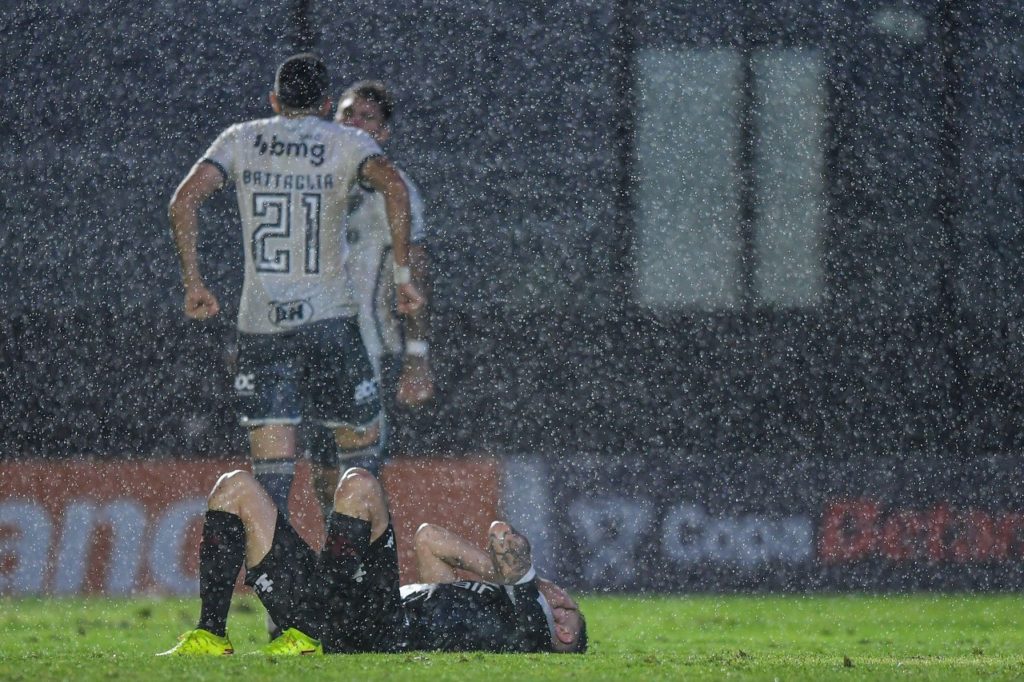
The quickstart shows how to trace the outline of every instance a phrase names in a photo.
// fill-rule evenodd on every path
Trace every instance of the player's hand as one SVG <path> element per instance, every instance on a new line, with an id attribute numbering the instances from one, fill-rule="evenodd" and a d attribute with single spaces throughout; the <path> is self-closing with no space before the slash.
<path id="1" fill-rule="evenodd" d="M 396 400 L 398 404 L 409 407 L 417 407 L 431 400 L 434 395 L 434 382 L 429 362 L 425 357 L 406 355 L 403 364 L 402 372 L 399 379 Z"/>
<path id="2" fill-rule="evenodd" d="M 423 307 L 425 300 L 414 284 L 410 282 L 397 285 L 397 309 L 400 315 L 406 315 L 414 313 Z"/>
<path id="3" fill-rule="evenodd" d="M 491 556 L 495 571 L 503 583 L 510 584 L 515 583 L 528 572 L 532 565 L 532 557 L 530 545 L 527 539 L 508 524 L 501 521 L 496 521 L 491 524 L 488 534 L 488 551 Z"/>
<path id="4" fill-rule="evenodd" d="M 550 608 L 555 609 L 579 610 L 579 606 L 571 596 L 564 589 L 552 582 L 546 579 L 538 577 L 537 582 L 538 589 L 545 597 L 548 602 Z"/>
<path id="5" fill-rule="evenodd" d="M 187 317 L 194 320 L 205 320 L 216 316 L 220 312 L 219 303 L 215 295 L 202 284 L 186 286 L 184 302 L 184 312 Z"/>

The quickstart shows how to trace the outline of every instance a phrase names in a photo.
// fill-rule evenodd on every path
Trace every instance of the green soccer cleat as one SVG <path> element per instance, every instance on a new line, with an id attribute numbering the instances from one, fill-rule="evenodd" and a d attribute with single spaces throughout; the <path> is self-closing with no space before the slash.
<path id="1" fill-rule="evenodd" d="M 319 641 L 294 628 L 287 628 L 280 635 L 262 648 L 262 653 L 271 656 L 323 655 L 323 648 Z"/>
<path id="2" fill-rule="evenodd" d="M 234 654 L 233 646 L 227 637 L 220 637 L 206 630 L 197 628 L 180 635 L 178 644 L 169 650 L 158 654 L 158 656 L 178 655 L 191 656 L 217 656 Z"/>

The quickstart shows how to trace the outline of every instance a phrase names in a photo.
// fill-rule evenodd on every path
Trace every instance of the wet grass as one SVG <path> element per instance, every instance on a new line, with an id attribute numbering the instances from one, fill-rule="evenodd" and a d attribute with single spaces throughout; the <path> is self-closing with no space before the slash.
<path id="1" fill-rule="evenodd" d="M 928 680 L 1021 679 L 1024 675 L 1023 635 L 1020 597 L 1009 595 L 815 596 L 699 596 L 619 597 L 591 595 L 580 600 L 588 618 L 592 648 L 587 656 L 452 654 L 365 655 L 273 660 L 254 653 L 265 642 L 261 608 L 250 598 L 237 598 L 228 625 L 238 656 L 211 660 L 158 659 L 152 655 L 173 645 L 179 633 L 193 626 L 198 609 L 197 599 L 0 599 L 0 680 L 37 681 L 55 679 L 96 680 L 256 680 L 304 677 L 320 680 L 374 680 L 633 679 L 740 680 L 901 679 Z"/>

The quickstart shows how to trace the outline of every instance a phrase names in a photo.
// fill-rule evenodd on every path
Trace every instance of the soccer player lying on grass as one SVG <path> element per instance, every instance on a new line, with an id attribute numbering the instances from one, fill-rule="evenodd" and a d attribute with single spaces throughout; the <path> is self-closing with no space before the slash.
<path id="1" fill-rule="evenodd" d="M 503 521 L 490 525 L 487 552 L 441 527 L 426 524 L 418 530 L 414 544 L 422 583 L 400 587 L 396 541 L 383 489 L 368 470 L 353 467 L 344 473 L 336 489 L 324 548 L 318 555 L 279 513 L 272 500 L 250 473 L 236 470 L 220 477 L 209 497 L 200 552 L 200 581 L 201 613 L 197 629 L 186 632 L 168 654 L 224 655 L 235 652 L 226 634 L 226 621 L 235 582 L 244 558 L 247 585 L 251 586 L 283 633 L 262 649 L 270 655 L 407 651 L 411 650 L 521 652 L 584 652 L 587 647 L 586 624 L 574 600 L 558 586 L 537 577 L 532 567 L 529 542 Z M 481 580 L 457 580 L 457 568 L 476 574 Z"/>

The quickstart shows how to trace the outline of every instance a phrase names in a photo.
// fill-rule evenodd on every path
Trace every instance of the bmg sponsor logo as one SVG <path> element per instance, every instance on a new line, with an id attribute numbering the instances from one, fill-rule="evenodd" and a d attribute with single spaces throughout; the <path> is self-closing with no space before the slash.
<path id="1" fill-rule="evenodd" d="M 321 143 L 308 144 L 304 139 L 297 142 L 280 140 L 274 134 L 270 141 L 265 140 L 262 134 L 258 134 L 253 145 L 258 149 L 261 155 L 281 156 L 310 159 L 311 165 L 318 167 L 324 163 L 325 153 L 325 145 Z"/>
<path id="2" fill-rule="evenodd" d="M 279 327 L 294 327 L 299 326 L 311 320 L 314 314 L 313 305 L 307 300 L 279 302 L 275 301 L 270 302 L 269 319 L 272 324 Z"/>

